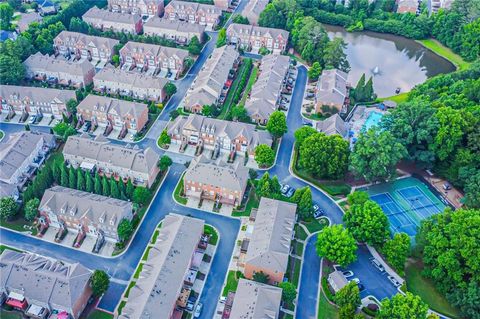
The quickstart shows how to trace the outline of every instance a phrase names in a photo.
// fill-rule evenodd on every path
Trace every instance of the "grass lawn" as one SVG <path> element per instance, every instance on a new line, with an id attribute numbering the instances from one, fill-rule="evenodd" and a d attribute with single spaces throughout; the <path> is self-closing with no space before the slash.
<path id="1" fill-rule="evenodd" d="M 319 294 L 318 311 L 318 319 L 338 319 L 339 317 L 338 308 L 337 308 L 329 303 L 324 294 L 321 290 Z"/>
<path id="2" fill-rule="evenodd" d="M 153 233 L 155 234 L 153 235 L 151 240 L 151 244 L 155 244 L 156 241 L 159 234 L 159 230 L 157 230 Z"/>
<path id="3" fill-rule="evenodd" d="M 1 309 L 0 314 L 0 318 L 3 319 L 21 319 L 24 317 L 19 313 L 21 312 L 15 311 L 8 311 Z"/>
<path id="4" fill-rule="evenodd" d="M 323 218 L 319 219 L 314 219 L 310 221 L 306 222 L 302 222 L 307 228 L 310 233 L 313 233 L 321 230 L 328 225 L 328 221 L 326 218 Z"/>
<path id="5" fill-rule="evenodd" d="M 297 224 L 295 227 L 295 238 L 303 240 L 307 240 L 305 239 L 309 236 L 308 235 L 304 229 L 300 226 Z"/>
<path id="6" fill-rule="evenodd" d="M 211 236 L 209 242 L 209 244 L 213 245 L 217 245 L 218 239 L 218 234 L 217 232 L 212 226 L 208 225 L 204 225 L 204 233 L 209 235 Z"/>
<path id="7" fill-rule="evenodd" d="M 187 198 L 183 196 L 180 195 L 183 190 L 184 186 L 184 183 L 183 174 L 180 180 L 175 189 L 174 193 L 174 197 L 177 202 L 181 204 L 186 205 L 187 203 Z"/>
<path id="8" fill-rule="evenodd" d="M 0 140 L 2 140 L 4 136 L 4 132 L 0 130 Z"/>
<path id="9" fill-rule="evenodd" d="M 103 311 L 96 309 L 98 310 L 94 310 L 96 311 L 91 312 L 87 319 L 113 319 L 113 315 Z"/>
<path id="10" fill-rule="evenodd" d="M 463 60 L 463 58 L 455 53 L 450 49 L 446 47 L 438 41 L 434 39 L 428 39 L 424 40 L 416 40 L 430 50 L 439 55 L 443 57 L 453 63 L 459 70 L 463 70 L 469 68 L 470 63 Z"/>
<path id="11" fill-rule="evenodd" d="M 6 251 L 6 249 L 15 251 L 20 252 L 22 251 L 17 249 L 16 249 L 9 246 L 4 245 L 0 245 L 0 255 L 5 249 Z"/>
<path id="12" fill-rule="evenodd" d="M 128 298 L 130 290 L 135 286 L 136 282 L 137 281 L 131 281 L 128 286 L 126 291 L 124 295 L 125 298 Z"/>
<path id="13" fill-rule="evenodd" d="M 316 113 L 312 114 L 302 113 L 303 116 L 309 119 L 319 121 L 324 120 L 328 117 L 320 113 Z"/>
<path id="14" fill-rule="evenodd" d="M 143 264 L 139 264 L 135 272 L 134 277 L 136 279 L 138 279 L 140 274 L 143 269 Z"/>
<path id="15" fill-rule="evenodd" d="M 121 314 L 122 310 L 126 304 L 126 301 L 121 301 L 118 307 L 118 314 Z"/>
<path id="16" fill-rule="evenodd" d="M 239 88 L 239 84 L 241 79 L 243 76 L 248 70 L 246 66 L 247 65 L 244 61 L 240 67 L 234 80 L 227 94 L 227 96 L 222 107 L 222 111 L 221 112 L 217 117 L 219 119 L 225 119 L 229 111 L 233 105 L 233 100 L 235 93 Z"/>
<path id="17" fill-rule="evenodd" d="M 237 289 L 239 279 L 244 277 L 242 273 L 240 271 L 236 271 L 230 270 L 228 273 L 227 278 L 227 282 L 223 290 L 222 295 L 223 296 L 227 296 L 228 292 L 231 291 L 236 291 Z"/>
<path id="18" fill-rule="evenodd" d="M 388 100 L 396 102 L 398 104 L 403 102 L 407 100 L 409 92 L 404 92 L 397 95 L 392 96 L 384 98 L 380 98 L 377 100 L 382 101 Z"/>
<path id="19" fill-rule="evenodd" d="M 248 94 L 249 94 L 257 78 L 257 76 L 259 69 L 257 66 L 254 66 L 252 70 L 248 81 L 242 97 L 239 103 L 239 105 L 243 105 L 244 107 L 247 97 L 248 99 Z"/>
<path id="20" fill-rule="evenodd" d="M 152 247 L 151 245 L 149 248 L 148 246 L 144 253 L 142 257 L 142 260 L 145 261 L 147 260 L 149 253 L 149 252 Z"/>
<path id="21" fill-rule="evenodd" d="M 293 275 L 292 282 L 297 288 L 299 284 L 299 280 L 301 265 L 301 260 L 294 258 L 296 259 L 293 259 L 295 262 L 294 270 Z"/>
<path id="22" fill-rule="evenodd" d="M 250 216 L 252 208 L 258 208 L 259 206 L 259 198 L 255 191 L 255 187 L 251 187 L 248 200 L 246 204 L 245 209 L 241 210 L 236 210 L 235 208 L 232 212 L 232 216 L 236 217 L 245 216 Z"/>
<path id="23" fill-rule="evenodd" d="M 430 307 L 432 309 L 438 312 L 446 315 L 452 318 L 460 318 L 460 312 L 448 303 L 444 296 L 437 291 L 433 283 L 430 279 L 424 278 L 421 274 L 423 265 L 418 261 L 416 262 L 409 262 L 406 267 L 405 272 L 406 274 L 407 290 L 420 296 Z"/>
<path id="24" fill-rule="evenodd" d="M 304 244 L 300 242 L 296 241 L 298 242 L 295 242 L 295 254 L 301 257 L 303 253 L 304 248 Z"/>

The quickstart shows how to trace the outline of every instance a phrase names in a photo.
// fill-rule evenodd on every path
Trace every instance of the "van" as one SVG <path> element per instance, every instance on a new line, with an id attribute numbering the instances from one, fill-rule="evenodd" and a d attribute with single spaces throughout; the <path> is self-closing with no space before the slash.
<path id="1" fill-rule="evenodd" d="M 370 261 L 372 261 L 372 263 L 376 268 L 382 272 L 386 271 L 385 270 L 383 266 L 377 259 L 374 258 Z"/>

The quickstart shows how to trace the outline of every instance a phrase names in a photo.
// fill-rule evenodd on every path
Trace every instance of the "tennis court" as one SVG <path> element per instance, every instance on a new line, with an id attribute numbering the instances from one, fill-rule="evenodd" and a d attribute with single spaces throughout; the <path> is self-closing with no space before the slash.
<path id="1" fill-rule="evenodd" d="M 432 215 L 443 211 L 446 207 L 437 196 L 432 193 L 428 187 L 419 180 L 413 177 L 409 177 L 392 182 L 383 184 L 375 185 L 365 189 L 369 194 L 371 199 L 378 203 L 389 219 L 392 232 L 406 232 L 409 236 L 414 237 L 422 220 Z"/>

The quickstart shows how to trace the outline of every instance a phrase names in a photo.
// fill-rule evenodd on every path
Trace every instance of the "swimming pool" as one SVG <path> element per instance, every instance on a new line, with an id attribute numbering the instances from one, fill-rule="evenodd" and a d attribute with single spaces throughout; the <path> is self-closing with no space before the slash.
<path id="1" fill-rule="evenodd" d="M 366 131 L 367 131 L 373 126 L 378 126 L 378 125 L 380 121 L 383 116 L 383 114 L 378 112 L 373 111 L 371 112 L 370 112 L 367 119 L 366 119 L 362 128 L 363 129 Z"/>

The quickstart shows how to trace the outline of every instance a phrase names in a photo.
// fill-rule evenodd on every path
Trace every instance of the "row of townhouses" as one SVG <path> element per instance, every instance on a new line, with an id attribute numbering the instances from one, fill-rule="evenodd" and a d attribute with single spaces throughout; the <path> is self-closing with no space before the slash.
<path id="1" fill-rule="evenodd" d="M 67 58 L 72 56 L 77 59 L 86 59 L 93 62 L 101 61 L 108 62 L 114 54 L 114 48 L 119 44 L 118 40 L 102 37 L 86 35 L 82 33 L 66 31 L 63 31 L 54 38 L 54 44 L 53 44 L 56 54 L 60 54 Z"/>
<path id="2" fill-rule="evenodd" d="M 201 113 L 204 105 L 209 105 L 213 106 L 219 104 L 219 100 L 221 96 L 225 97 L 232 83 L 232 78 L 234 74 L 234 68 L 238 66 L 239 55 L 238 51 L 232 46 L 225 46 L 214 49 L 211 55 L 207 60 L 189 89 L 183 101 L 184 108 L 190 112 L 197 113 Z"/>
<path id="3" fill-rule="evenodd" d="M 108 0 L 108 8 L 110 11 L 117 12 L 132 14 L 138 14 L 142 16 L 159 16 L 163 14 L 164 6 L 164 0 Z"/>
<path id="4" fill-rule="evenodd" d="M 259 19 L 261 12 L 265 9 L 269 2 L 269 0 L 250 0 L 245 6 L 241 13 L 242 16 L 246 17 L 251 25 L 258 25 Z"/>
<path id="5" fill-rule="evenodd" d="M 172 0 L 165 8 L 165 13 L 164 18 L 166 19 L 184 21 L 190 23 L 204 25 L 210 28 L 210 29 L 216 26 L 220 21 L 222 14 L 222 10 L 214 5 L 207 4 L 195 2 L 184 1 L 176 0 Z"/>
<path id="6" fill-rule="evenodd" d="M 288 42 L 289 32 L 281 29 L 263 27 L 233 23 L 228 26 L 226 32 L 228 43 L 234 44 L 238 47 L 257 54 L 261 48 L 265 48 L 274 53 L 281 53 L 285 52 Z"/>
<path id="7" fill-rule="evenodd" d="M 210 118 L 196 114 L 191 114 L 188 116 L 178 116 L 168 127 L 167 132 L 171 139 L 172 144 L 186 145 L 179 149 L 189 146 L 195 147 L 201 146 L 209 150 L 216 150 L 228 152 L 238 152 L 240 156 L 247 153 L 250 157 L 254 157 L 255 148 L 261 144 L 272 145 L 272 138 L 270 134 L 263 130 L 257 130 L 255 125 L 239 122 L 234 122 Z"/>
<path id="8" fill-rule="evenodd" d="M 262 58 L 257 79 L 252 88 L 250 96 L 246 101 L 245 106 L 247 113 L 254 122 L 262 125 L 266 124 L 271 114 L 277 110 L 280 100 L 282 91 L 285 85 L 285 80 L 288 75 L 289 70 L 290 58 L 287 56 L 272 54 Z"/>
<path id="9" fill-rule="evenodd" d="M 52 319 L 69 318 L 78 319 L 83 311 L 92 295 L 92 290 L 90 285 L 91 271 L 78 263 L 71 264 L 58 260 L 49 258 L 26 252 L 19 252 L 7 249 L 0 254 L 0 302 L 22 312 L 27 318 Z"/>
<path id="10" fill-rule="evenodd" d="M 182 318 L 183 309 L 186 305 L 185 301 L 189 299 L 202 256 L 200 244 L 204 228 L 204 220 L 173 214 L 169 214 L 164 219 L 156 242 L 149 251 L 148 257 L 144 264 L 139 276 L 134 285 L 130 290 L 128 299 L 120 314 L 116 314 L 116 318 L 123 319 L 152 318 Z"/>
<path id="11" fill-rule="evenodd" d="M 315 111 L 318 113 L 322 112 L 322 106 L 327 106 L 335 109 L 340 112 L 344 107 L 348 101 L 348 87 L 349 85 L 347 81 L 348 74 L 338 69 L 333 69 L 329 70 L 323 70 L 316 87 L 315 92 Z"/>
<path id="12" fill-rule="evenodd" d="M 110 30 L 116 32 L 137 34 L 142 33 L 149 36 L 156 36 L 174 41 L 179 44 L 187 44 L 195 35 L 202 43 L 205 37 L 205 26 L 200 24 L 193 24 L 186 21 L 162 18 L 156 16 L 149 18 L 145 23 L 140 15 L 108 11 L 100 9 L 95 6 L 88 10 L 82 17 L 83 21 L 95 28 L 104 31 Z"/>

